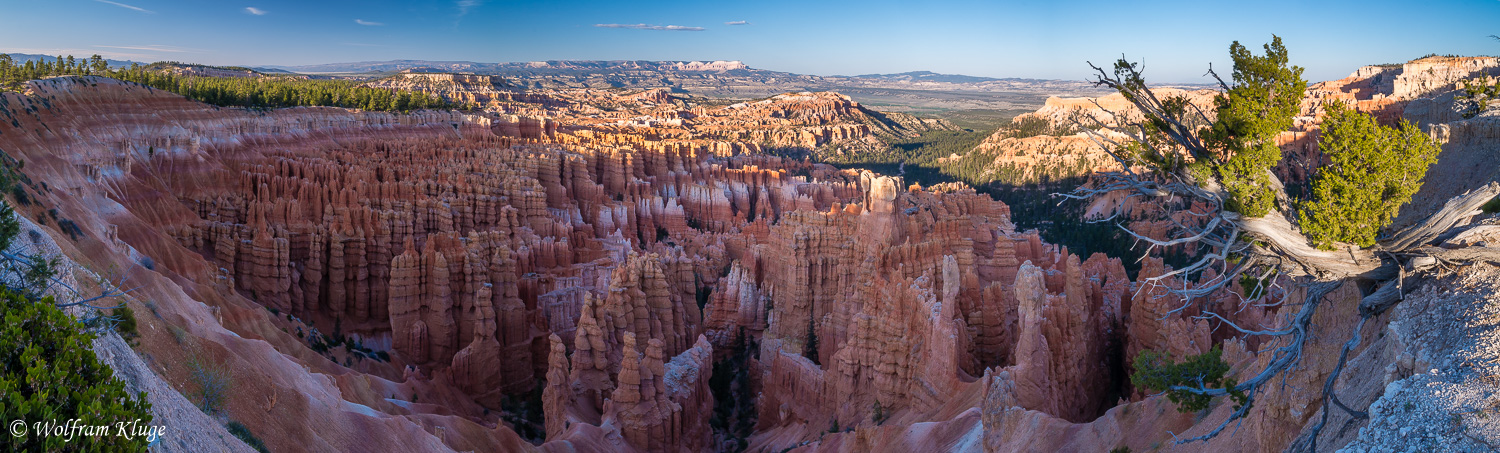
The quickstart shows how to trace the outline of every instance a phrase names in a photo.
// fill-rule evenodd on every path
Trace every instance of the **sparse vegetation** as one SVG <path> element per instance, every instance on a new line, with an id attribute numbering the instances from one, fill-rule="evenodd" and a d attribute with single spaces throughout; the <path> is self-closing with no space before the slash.
<path id="1" fill-rule="evenodd" d="M 82 230 L 75 222 L 70 219 L 63 218 L 58 221 L 59 228 L 65 233 L 69 235 L 70 239 L 76 242 L 80 237 L 85 236 Z"/>
<path id="2" fill-rule="evenodd" d="M 716 434 L 726 439 L 725 450 L 732 452 L 742 452 L 749 446 L 748 438 L 752 433 L 757 420 L 757 413 L 754 396 L 751 391 L 747 362 L 753 352 L 759 349 L 750 344 L 741 327 L 729 356 L 714 363 L 709 385 L 714 398 L 714 408 L 710 421 L 710 425 Z"/>
<path id="3" fill-rule="evenodd" d="M 200 354 L 196 354 L 188 358 L 186 364 L 189 379 L 197 389 L 196 395 L 200 409 L 207 414 L 214 415 L 224 410 L 233 389 L 234 382 L 230 371 L 224 364 L 216 362 Z"/>
<path id="4" fill-rule="evenodd" d="M 1083 131 L 1077 124 L 1089 124 L 1080 109 L 1073 109 L 1066 120 L 1055 123 L 1047 118 L 1034 115 L 1023 115 L 1013 121 L 1002 126 L 999 131 L 1009 138 L 1027 138 L 1045 135 L 1050 136 L 1067 136 L 1074 135 Z"/>
<path id="5" fill-rule="evenodd" d="M 1238 381 L 1225 376 L 1231 367 L 1221 359 L 1221 349 L 1215 345 L 1209 352 L 1189 357 L 1181 363 L 1173 363 L 1170 354 L 1149 350 L 1142 351 L 1136 358 L 1134 364 L 1135 371 L 1131 376 L 1131 383 L 1139 388 L 1157 392 L 1164 392 L 1169 400 L 1177 404 L 1177 409 L 1184 414 L 1206 409 L 1212 401 L 1212 396 L 1191 391 L 1195 389 L 1224 388 L 1236 404 L 1236 409 L 1249 400 L 1243 391 L 1233 390 Z"/>
<path id="6" fill-rule="evenodd" d="M 1479 78 L 1459 81 L 1458 86 L 1462 91 L 1455 97 L 1459 107 L 1463 109 L 1462 114 L 1463 118 L 1472 118 L 1479 115 L 1489 108 L 1490 101 L 1500 98 L 1500 78 L 1491 78 L 1486 75 Z"/>
<path id="7" fill-rule="evenodd" d="M 816 329 L 816 320 L 809 320 L 806 341 L 803 348 L 803 355 L 815 364 L 821 365 L 819 358 L 819 341 Z"/>
<path id="8" fill-rule="evenodd" d="M 892 139 L 887 141 L 888 149 L 878 152 L 856 152 L 838 153 L 830 149 L 814 151 L 815 157 L 821 161 L 839 166 L 860 166 L 872 164 L 896 164 L 905 163 L 909 170 L 918 170 L 921 166 L 933 171 L 942 172 L 938 159 L 954 155 L 964 155 L 989 136 L 992 131 L 966 131 L 929 131 L 916 138 Z"/>
<path id="9" fill-rule="evenodd" d="M 1500 198 L 1495 198 L 1483 205 L 1481 209 L 1483 213 L 1490 214 L 1500 212 Z"/>
<path id="10" fill-rule="evenodd" d="M 114 325 L 115 329 L 124 340 L 132 346 L 136 346 L 139 335 L 137 321 L 133 312 L 128 305 L 123 304 L 113 310 L 111 317 L 115 320 Z"/>
<path id="11" fill-rule="evenodd" d="M 30 206 L 32 202 L 25 189 L 24 185 L 18 182 L 11 186 L 11 191 L 12 195 L 16 202 L 22 206 Z"/>
<path id="12" fill-rule="evenodd" d="M 542 398 L 545 384 L 539 379 L 530 391 L 524 394 L 514 395 L 505 395 L 502 399 L 500 406 L 503 409 L 500 414 L 501 418 L 511 425 L 518 435 L 534 444 L 540 445 L 546 438 L 545 416 Z M 416 402 L 414 393 L 412 402 Z"/>
<path id="13" fill-rule="evenodd" d="M 226 424 L 226 429 L 232 434 L 256 451 L 263 453 L 268 453 L 268 449 L 264 445 L 263 441 L 258 438 L 244 425 L 237 421 L 231 421 Z"/>

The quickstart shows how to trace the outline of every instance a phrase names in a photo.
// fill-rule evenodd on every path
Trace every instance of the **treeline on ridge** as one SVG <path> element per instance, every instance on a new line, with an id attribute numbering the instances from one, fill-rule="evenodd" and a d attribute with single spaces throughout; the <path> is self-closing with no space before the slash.
<path id="1" fill-rule="evenodd" d="M 423 109 L 456 109 L 464 106 L 448 102 L 436 95 L 409 91 L 368 87 L 354 81 L 340 80 L 316 80 L 285 77 L 226 77 L 180 76 L 135 65 L 129 68 L 112 69 L 98 54 L 86 59 L 59 56 L 55 62 L 29 61 L 19 65 L 8 55 L 0 54 L 0 91 L 19 91 L 27 81 L 47 77 L 73 75 L 79 76 L 90 75 L 109 77 L 172 92 L 211 105 L 259 108 L 278 108 L 304 106 L 325 106 L 361 109 L 375 111 L 409 111 Z"/>

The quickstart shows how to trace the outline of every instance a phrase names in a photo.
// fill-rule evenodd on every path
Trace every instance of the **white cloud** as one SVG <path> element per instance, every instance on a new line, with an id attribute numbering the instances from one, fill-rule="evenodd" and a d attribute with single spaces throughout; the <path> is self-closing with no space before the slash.
<path id="1" fill-rule="evenodd" d="M 150 14 L 155 14 L 155 12 L 150 10 L 130 5 L 107 0 L 95 0 L 98 2 L 112 5 L 133 10 Z"/>
<path id="2" fill-rule="evenodd" d="M 254 7 L 246 7 L 245 10 L 247 13 L 255 15 L 260 16 L 268 14 L 268 12 L 264 10 Z"/>
<path id="3" fill-rule="evenodd" d="M 458 0 L 455 4 L 459 10 L 459 16 L 461 17 L 467 14 L 470 10 L 483 4 L 484 0 Z"/>
<path id="4" fill-rule="evenodd" d="M 726 22 L 723 24 L 732 26 L 743 25 L 749 25 L 751 24 L 747 21 L 743 20 L 737 20 L 739 21 L 734 21 Z"/>
<path id="5" fill-rule="evenodd" d="M 126 46 L 110 45 L 95 45 L 92 47 L 103 48 L 143 51 L 161 53 L 199 53 L 206 52 L 205 50 L 161 45 L 130 45 Z"/>
<path id="6" fill-rule="evenodd" d="M 702 27 L 690 26 L 666 25 L 667 26 L 642 24 L 596 24 L 593 26 L 603 28 L 618 28 L 648 30 L 677 31 L 703 31 L 707 29 Z"/>
<path id="7" fill-rule="evenodd" d="M 379 22 L 367 21 L 360 19 L 355 19 L 355 22 L 360 25 L 367 26 L 382 26 L 386 24 Z"/>

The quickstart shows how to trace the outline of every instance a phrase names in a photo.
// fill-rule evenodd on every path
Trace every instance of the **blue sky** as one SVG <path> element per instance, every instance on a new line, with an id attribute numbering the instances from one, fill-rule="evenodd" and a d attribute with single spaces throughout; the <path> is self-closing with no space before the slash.
<path id="1" fill-rule="evenodd" d="M 765 1 L 511 2 L 492 0 L 364 1 L 340 0 L 0 0 L 0 52 L 90 55 L 142 61 L 172 60 L 225 65 L 287 65 L 393 59 L 462 60 L 489 62 L 577 59 L 688 60 L 742 60 L 753 67 L 817 75 L 887 73 L 921 70 L 982 76 L 1081 79 L 1090 74 L 1085 61 L 1105 64 L 1122 54 L 1146 62 L 1148 79 L 1165 82 L 1200 82 L 1208 63 L 1227 68 L 1227 46 L 1236 39 L 1257 48 L 1275 33 L 1284 37 L 1294 63 L 1306 67 L 1309 80 L 1340 79 L 1361 65 L 1404 61 L 1427 54 L 1500 55 L 1500 42 L 1487 36 L 1500 33 L 1500 0 L 1362 1 L 1321 2 L 1275 1 L 1157 1 L 1119 9 L 1118 2 L 1085 0 L 1015 2 L 943 1 Z"/>

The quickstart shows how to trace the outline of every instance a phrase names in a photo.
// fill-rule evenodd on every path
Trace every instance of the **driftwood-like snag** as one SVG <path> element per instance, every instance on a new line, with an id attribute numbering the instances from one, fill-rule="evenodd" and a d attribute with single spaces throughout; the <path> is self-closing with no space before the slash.
<path id="1" fill-rule="evenodd" d="M 1295 213 L 1279 180 L 1267 170 L 1266 175 L 1280 207 L 1261 217 L 1247 217 L 1226 208 L 1230 195 L 1217 175 L 1195 172 L 1173 162 L 1222 162 L 1224 151 L 1211 148 L 1200 135 L 1209 116 L 1183 98 L 1159 97 L 1143 82 L 1140 66 L 1121 59 L 1111 72 L 1094 65 L 1095 85 L 1115 89 L 1140 112 L 1139 119 L 1096 105 L 1107 119 L 1087 128 L 1075 118 L 1074 123 L 1123 166 L 1123 170 L 1098 174 L 1092 184 L 1057 196 L 1073 200 L 1086 200 L 1110 193 L 1124 193 L 1125 200 L 1137 198 L 1159 202 L 1174 229 L 1170 238 L 1154 238 L 1118 225 L 1149 251 L 1158 247 L 1195 246 L 1200 252 L 1197 260 L 1181 268 L 1142 281 L 1140 291 L 1174 276 L 1186 277 L 1214 269 L 1214 277 L 1195 286 L 1168 287 L 1167 295 L 1183 298 L 1178 312 L 1196 303 L 1201 318 L 1219 322 L 1247 336 L 1264 336 L 1268 342 L 1261 352 L 1273 354 L 1266 366 L 1252 377 L 1229 388 L 1174 386 L 1166 390 L 1212 396 L 1243 393 L 1247 399 L 1223 422 L 1205 435 L 1177 440 L 1181 443 L 1210 439 L 1247 414 L 1260 390 L 1297 366 L 1312 329 L 1311 321 L 1325 296 L 1350 280 L 1377 289 L 1362 298 L 1356 315 L 1360 318 L 1323 388 L 1323 418 L 1307 434 L 1293 442 L 1291 450 L 1312 451 L 1333 406 L 1357 418 L 1367 418 L 1367 413 L 1350 408 L 1337 398 L 1333 387 L 1352 349 L 1359 345 L 1359 331 L 1368 319 L 1392 307 L 1414 286 L 1410 280 L 1436 267 L 1484 261 L 1500 263 L 1500 248 L 1481 247 L 1445 248 L 1433 244 L 1466 228 L 1483 204 L 1500 195 L 1500 184 L 1491 183 L 1454 198 L 1424 221 L 1392 233 L 1372 247 L 1362 249 L 1347 245 L 1341 250 L 1319 250 L 1294 224 Z M 1290 279 L 1306 289 L 1301 305 L 1283 304 L 1297 310 L 1281 317 L 1285 322 L 1276 327 L 1237 325 L 1205 303 L 1208 295 L 1224 289 L 1244 275 L 1256 280 L 1257 293 L 1269 282 Z M 1232 88 L 1209 69 L 1225 92 Z M 1119 209 L 1112 216 L 1094 221 L 1114 221 Z M 1178 218 L 1198 219 L 1183 223 Z M 1241 304 L 1253 303 L 1241 297 Z"/>

